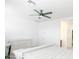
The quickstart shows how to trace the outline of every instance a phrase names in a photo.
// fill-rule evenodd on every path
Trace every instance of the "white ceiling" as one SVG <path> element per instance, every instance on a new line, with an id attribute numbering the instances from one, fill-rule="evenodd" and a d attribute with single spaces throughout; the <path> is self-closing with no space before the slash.
<path id="1" fill-rule="evenodd" d="M 30 4 L 26 2 L 29 0 L 5 0 L 6 2 L 5 1 L 6 5 L 6 9 L 7 8 L 11 7 L 9 8 L 12 9 L 16 11 L 19 15 L 25 18 L 26 18 L 31 14 L 35 14 L 35 11 L 34 13 L 33 9 L 37 9 L 38 10 L 42 9 L 46 11 L 52 11 L 53 13 L 52 17 L 56 18 L 54 19 L 58 18 L 71 17 L 73 16 L 73 0 L 31 0 L 37 3 L 35 4 L 37 5 Z M 35 18 L 34 16 L 33 18 Z"/>

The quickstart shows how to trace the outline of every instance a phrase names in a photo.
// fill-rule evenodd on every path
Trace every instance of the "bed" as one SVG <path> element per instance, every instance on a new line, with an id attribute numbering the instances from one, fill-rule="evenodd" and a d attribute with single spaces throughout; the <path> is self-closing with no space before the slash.
<path id="1" fill-rule="evenodd" d="M 22 49 L 27 48 L 25 49 L 33 47 L 32 44 L 33 46 L 32 41 L 32 39 L 13 39 L 11 40 L 6 40 L 5 43 L 5 48 L 6 46 L 5 51 L 5 56 L 7 57 L 11 57 L 11 59 L 15 59 L 15 57 L 13 53 L 13 51 L 20 50 L 18 49 L 24 48 Z M 11 49 L 10 47 L 11 45 Z M 10 48 L 10 49 L 9 50 L 9 48 Z"/>
<path id="2" fill-rule="evenodd" d="M 20 49 L 12 52 L 15 54 L 16 59 L 73 59 L 73 49 L 71 48 L 61 48 L 55 45 L 42 45 L 44 46 L 40 46 L 32 48 L 24 49 Z"/>

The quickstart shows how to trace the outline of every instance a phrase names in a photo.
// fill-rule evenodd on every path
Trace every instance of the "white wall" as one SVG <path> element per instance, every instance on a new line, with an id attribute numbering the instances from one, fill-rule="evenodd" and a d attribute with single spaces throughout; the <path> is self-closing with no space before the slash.
<path id="1" fill-rule="evenodd" d="M 7 40 L 11 40 L 26 39 L 32 39 L 33 41 L 34 46 L 38 44 L 39 41 L 39 44 L 46 44 L 44 43 L 48 44 L 52 43 L 50 44 L 58 44 L 60 37 L 60 21 L 63 20 L 69 20 L 69 17 L 68 19 L 62 18 L 64 19 L 55 19 L 51 21 L 47 21 L 38 23 L 39 22 L 34 22 L 33 19 L 31 21 L 26 15 L 26 18 L 25 18 L 21 15 L 15 11 L 15 10 L 10 7 L 6 8 L 6 23 L 5 28 L 6 26 L 5 39 Z"/>
<path id="2" fill-rule="evenodd" d="M 21 16 L 20 15 L 16 10 L 15 12 L 15 9 L 9 6 L 10 7 L 6 7 L 6 21 L 5 28 L 6 26 L 5 35 L 5 39 L 8 40 L 12 40 L 25 39 L 32 39 L 33 41 L 33 43 L 36 43 L 37 39 L 37 30 L 36 26 L 37 28 L 37 23 L 32 20 L 28 19 L 28 18 L 26 15 L 27 18 L 25 18 Z M 35 45 L 36 44 L 34 44 L 34 45 Z"/>
<path id="3" fill-rule="evenodd" d="M 38 44 L 38 43 L 41 44 L 46 44 L 44 43 L 48 44 L 52 43 L 50 44 L 58 44 L 60 37 L 60 22 L 61 20 L 65 20 L 65 18 L 61 19 L 55 19 L 51 21 L 47 21 L 38 23 L 39 22 L 33 22 L 35 21 L 31 20 L 27 17 L 25 18 L 19 15 L 19 13 L 18 13 L 13 9 L 9 7 L 7 8 L 6 9 L 6 23 L 5 28 L 6 26 L 5 39 L 7 40 L 11 40 L 26 39 L 32 39 L 33 41 L 34 46 Z M 66 19 L 66 20 L 70 20 L 68 19 L 70 18 Z"/>
<path id="4" fill-rule="evenodd" d="M 46 43 L 57 43 L 59 38 L 59 19 L 57 18 L 70 17 L 72 16 L 72 8 L 73 10 L 72 2 L 74 1 L 70 0 L 35 0 L 36 4 L 37 5 L 34 5 L 27 3 L 27 0 L 26 1 L 24 0 L 6 0 L 6 7 L 7 5 L 6 10 L 6 25 L 5 23 L 6 27 L 5 25 L 6 29 L 5 37 L 6 41 L 8 39 L 12 40 L 21 39 L 32 39 L 34 44 L 35 43 L 42 42 L 39 44 Z M 29 16 L 31 17 L 27 16 L 31 14 L 36 14 L 33 9 L 39 10 L 42 9 L 44 10 L 44 12 L 52 11 L 53 13 L 52 17 L 56 18 L 52 21 L 49 21 L 41 23 L 40 24 L 36 22 L 33 21 L 35 20 L 39 20 L 37 15 L 37 17 L 33 17 Z M 47 18 L 42 19 L 44 18 L 40 19 L 43 20 Z M 58 20 L 55 20 L 56 19 Z"/>
<path id="5" fill-rule="evenodd" d="M 63 20 L 72 20 L 72 18 L 63 18 L 61 19 L 55 19 L 52 21 L 48 21 L 39 23 L 39 43 L 42 44 L 57 44 L 58 45 L 59 44 L 60 36 L 60 22 Z"/>

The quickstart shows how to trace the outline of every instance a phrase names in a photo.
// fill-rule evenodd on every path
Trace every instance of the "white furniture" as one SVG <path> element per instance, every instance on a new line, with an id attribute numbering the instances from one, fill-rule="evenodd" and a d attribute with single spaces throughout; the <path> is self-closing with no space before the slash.
<path id="1" fill-rule="evenodd" d="M 72 49 L 61 48 L 55 45 L 51 46 L 40 46 L 28 49 L 22 49 L 14 51 L 15 55 L 16 55 L 16 59 L 23 59 L 21 58 L 26 59 L 73 59 L 73 53 Z M 26 52 L 23 56 L 22 53 L 23 53 Z"/>
<path id="2" fill-rule="evenodd" d="M 10 41 L 12 47 L 11 51 L 12 51 L 24 48 L 28 48 L 32 47 L 32 40 L 30 39 L 22 39 L 20 40 L 16 40 Z"/>
<path id="3" fill-rule="evenodd" d="M 69 48 L 73 47 L 72 46 L 73 40 L 72 42 L 73 38 L 72 40 L 72 35 L 73 25 L 71 20 L 63 20 L 65 21 L 61 21 L 61 30 L 60 34 L 61 36 L 60 40 L 61 40 L 63 41 L 59 44 L 62 44 L 62 47 Z"/>
<path id="4" fill-rule="evenodd" d="M 32 40 L 30 39 L 17 39 L 15 40 L 11 40 L 10 42 L 10 39 L 8 44 L 8 40 L 6 41 L 5 48 L 6 48 L 5 51 L 6 56 L 8 56 L 8 53 L 10 45 L 11 45 L 11 50 L 10 57 L 13 58 L 15 57 L 13 53 L 13 51 L 20 49 L 22 49 L 27 48 L 25 49 L 33 47 L 32 46 Z"/>

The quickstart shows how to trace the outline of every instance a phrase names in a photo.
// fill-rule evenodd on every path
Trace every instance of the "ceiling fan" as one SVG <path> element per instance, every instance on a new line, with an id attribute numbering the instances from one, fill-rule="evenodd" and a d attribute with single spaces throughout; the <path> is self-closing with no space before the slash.
<path id="1" fill-rule="evenodd" d="M 34 9 L 34 11 L 38 14 L 34 16 L 39 16 L 39 19 L 42 17 L 40 16 L 45 17 L 51 19 L 51 17 L 47 15 L 52 14 L 52 12 L 48 12 L 44 13 L 42 9 L 38 11 L 39 10 Z"/>

